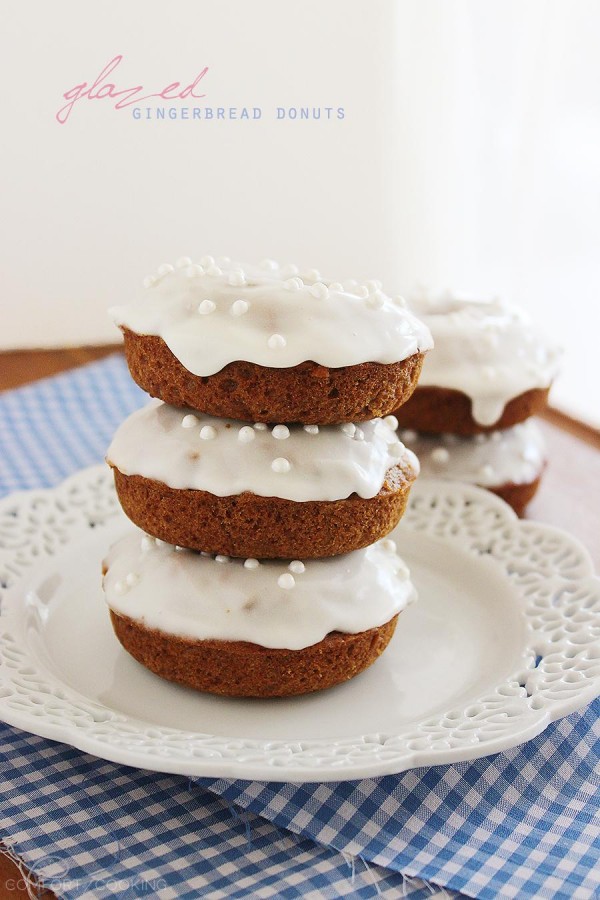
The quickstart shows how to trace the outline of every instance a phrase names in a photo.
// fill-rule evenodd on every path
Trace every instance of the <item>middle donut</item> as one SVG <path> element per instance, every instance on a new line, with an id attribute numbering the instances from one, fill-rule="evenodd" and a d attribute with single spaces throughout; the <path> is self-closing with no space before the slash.
<path id="1" fill-rule="evenodd" d="M 319 426 L 249 424 L 177 408 L 155 400 L 126 419 L 117 431 L 107 453 L 107 461 L 113 469 L 119 500 L 127 516 L 148 534 L 175 545 L 205 552 L 248 558 L 318 558 L 346 553 L 366 546 L 385 536 L 396 526 L 404 511 L 411 485 L 419 473 L 418 458 L 397 438 L 395 416 L 355 424 Z"/>

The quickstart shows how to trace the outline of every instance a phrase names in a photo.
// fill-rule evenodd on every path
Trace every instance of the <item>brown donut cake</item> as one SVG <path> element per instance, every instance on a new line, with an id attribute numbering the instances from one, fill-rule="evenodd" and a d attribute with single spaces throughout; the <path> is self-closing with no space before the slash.
<path id="1" fill-rule="evenodd" d="M 396 412 L 400 425 L 424 432 L 469 435 L 509 428 L 542 411 L 546 404 L 549 388 L 557 370 L 559 351 L 540 335 L 522 310 L 499 300 L 477 301 L 448 294 L 437 298 L 419 297 L 412 300 L 412 306 L 430 329 L 435 342 L 435 349 L 426 358 L 417 390 Z"/>
<path id="2" fill-rule="evenodd" d="M 517 515 L 522 518 L 525 514 L 526 508 L 537 492 L 541 481 L 541 475 L 528 484 L 522 484 L 506 483 L 502 486 L 487 488 L 498 496 L 511 506 Z"/>
<path id="3" fill-rule="evenodd" d="M 372 664 L 386 647 L 393 634 L 398 615 L 415 597 L 407 568 L 396 553 L 394 541 L 385 540 L 346 556 L 303 562 L 233 560 L 171 547 L 134 529 L 112 547 L 103 565 L 103 586 L 116 636 L 130 655 L 159 676 L 201 691 L 236 697 L 281 697 L 321 690 L 350 679 Z"/>
<path id="4" fill-rule="evenodd" d="M 411 429 L 400 430 L 400 437 L 418 454 L 422 473 L 426 476 L 478 485 L 487 489 L 499 496 L 512 507 L 519 516 L 523 515 L 525 508 L 537 491 L 546 462 L 546 449 L 545 442 L 536 422 L 528 420 L 505 430 L 471 436 L 419 434 Z"/>
<path id="5" fill-rule="evenodd" d="M 546 406 L 549 388 L 533 388 L 508 401 L 504 407 L 499 419 L 490 425 L 484 425 L 474 420 L 472 413 L 472 399 L 465 394 L 452 389 L 436 387 L 418 387 L 405 404 L 396 410 L 395 414 L 401 427 L 406 427 L 427 433 L 442 433 L 449 432 L 460 435 L 467 436 L 506 429 L 524 421 L 531 416 L 541 413 Z"/>
<path id="6" fill-rule="evenodd" d="M 110 611 L 110 615 L 115 633 L 125 650 L 146 668 L 165 679 L 200 691 L 228 696 L 266 698 L 300 695 L 326 689 L 351 679 L 375 662 L 393 636 L 398 616 L 381 626 L 356 634 L 330 633 L 315 645 L 296 651 L 277 648 L 267 648 L 249 642 L 209 640 L 196 641 L 163 633 Z"/>
<path id="7" fill-rule="evenodd" d="M 128 418 L 117 431 L 106 458 L 113 468 L 118 497 L 126 515 L 144 531 L 171 544 L 230 556 L 266 558 L 315 558 L 347 553 L 380 539 L 394 528 L 404 511 L 411 486 L 418 473 L 418 460 L 397 438 L 395 418 L 340 426 L 252 426 L 236 421 L 204 416 L 154 401 Z"/>
<path id="8" fill-rule="evenodd" d="M 126 358 L 133 378 L 144 391 L 171 404 L 189 407 L 215 416 L 272 423 L 335 424 L 387 415 L 406 401 L 417 383 L 425 352 L 433 346 L 429 331 L 399 300 L 393 300 L 382 293 L 378 281 L 344 288 L 340 283 L 324 284 L 314 271 L 303 277 L 285 277 L 297 267 L 288 267 L 287 273 L 268 260 L 262 269 L 241 268 L 227 260 L 218 266 L 212 257 L 204 257 L 197 266 L 185 257 L 176 267 L 166 264 L 145 282 L 144 294 L 126 306 L 112 308 L 113 318 L 124 334 Z"/>
<path id="9" fill-rule="evenodd" d="M 216 416 L 271 423 L 335 424 L 350 421 L 361 421 L 388 414 L 406 402 L 416 386 L 425 354 L 417 353 L 400 362 L 385 365 L 371 362 L 340 368 L 329 368 L 308 360 L 290 368 L 275 369 L 237 360 L 213 375 L 201 377 L 188 371 L 159 337 L 136 334 L 123 326 L 125 353 L 131 375 L 138 385 L 151 396 L 177 406 L 193 408 Z"/>

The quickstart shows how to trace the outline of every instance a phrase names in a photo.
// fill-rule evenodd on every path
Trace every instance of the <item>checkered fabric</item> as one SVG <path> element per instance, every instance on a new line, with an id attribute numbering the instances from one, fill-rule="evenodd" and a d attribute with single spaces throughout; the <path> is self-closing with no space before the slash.
<path id="1" fill-rule="evenodd" d="M 188 779 L 119 766 L 66 747 L 4 726 L 2 730 L 4 780 L 0 788 L 3 836 L 9 836 L 9 845 L 28 866 L 32 880 L 40 879 L 60 897 L 95 898 L 150 896 L 168 900 L 184 898 L 327 898 L 409 897 L 413 900 L 430 899 L 432 891 L 421 882 L 374 865 L 357 856 L 353 858 L 294 835 L 253 814 L 240 810 Z"/>
<path id="2" fill-rule="evenodd" d="M 581 714 L 570 715 L 521 748 L 472 763 L 416 770 L 397 776 L 357 782 L 295 785 L 162 776 L 101 761 L 73 749 L 0 725 L 3 781 L 0 791 L 0 834 L 13 851 L 63 897 L 252 898 L 412 897 L 455 896 L 454 891 L 479 898 L 592 898 L 600 895 L 600 733 L 597 703 Z M 78 468 L 100 461 L 117 423 L 146 399 L 130 380 L 121 357 L 112 358 L 0 396 L 0 492 L 55 484 Z"/>

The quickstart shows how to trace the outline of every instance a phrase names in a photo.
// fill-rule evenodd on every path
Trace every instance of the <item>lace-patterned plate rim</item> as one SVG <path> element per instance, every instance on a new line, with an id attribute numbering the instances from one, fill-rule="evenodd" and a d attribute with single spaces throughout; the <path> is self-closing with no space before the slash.
<path id="1" fill-rule="evenodd" d="M 115 704 L 113 695 L 90 688 L 80 668 L 75 679 L 62 677 L 55 664 L 57 638 L 46 640 L 38 586 L 51 584 L 61 566 L 77 564 L 80 580 L 91 566 L 96 579 L 99 551 L 124 524 L 108 470 L 100 465 L 78 473 L 54 489 L 14 494 L 0 502 L 0 717 L 7 723 L 115 762 L 182 775 L 300 781 L 351 779 L 395 773 L 418 766 L 459 762 L 506 750 L 539 734 L 549 723 L 591 702 L 600 692 L 600 581 L 595 577 L 588 553 L 571 536 L 551 527 L 517 519 L 511 509 L 493 495 L 479 489 L 440 481 L 418 481 L 406 514 L 394 535 L 403 554 L 405 547 L 423 581 L 422 621 L 412 615 L 404 636 L 399 624 L 397 652 L 390 648 L 370 671 L 341 687 L 306 699 L 306 705 L 278 701 L 270 718 L 284 721 L 282 736 L 251 726 L 254 706 L 210 697 L 212 733 L 181 725 L 189 711 L 207 701 L 157 679 L 129 660 L 128 679 L 142 679 L 129 690 L 134 711 Z M 435 596 L 447 572 L 452 584 L 445 612 L 454 619 L 457 657 L 466 654 L 474 638 L 499 642 L 508 654 L 505 666 L 500 655 L 491 676 L 437 707 L 421 685 L 426 669 L 416 674 L 405 717 L 392 715 L 407 699 L 394 694 L 404 656 L 418 668 L 424 647 L 414 647 L 426 622 L 438 628 L 442 608 Z M 135 690 L 168 691 L 168 699 L 152 721 L 135 713 Z M 487 619 L 462 636 L 478 600 L 487 605 Z M 174 728 L 166 712 L 171 698 L 181 699 L 180 722 Z M 96 664 L 105 653 L 120 653 L 108 631 L 105 645 L 98 648 Z M 463 576 L 471 594 L 471 606 L 460 607 Z M 358 733 L 344 726 L 332 737 L 330 731 L 346 718 L 358 724 Z M 78 634 L 66 639 L 64 656 L 74 656 Z M 237 733 L 230 728 L 232 716 L 242 717 Z M 304 723 L 316 718 L 319 724 L 303 732 Z M 445 663 L 438 663 L 437 686 Z"/>

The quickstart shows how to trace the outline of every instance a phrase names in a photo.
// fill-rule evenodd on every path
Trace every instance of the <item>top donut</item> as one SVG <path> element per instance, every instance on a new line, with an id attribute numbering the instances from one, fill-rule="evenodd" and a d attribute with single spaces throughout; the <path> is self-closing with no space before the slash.
<path id="1" fill-rule="evenodd" d="M 205 256 L 197 264 L 187 257 L 159 267 L 158 273 L 145 279 L 142 293 L 126 305 L 113 307 L 109 312 L 124 334 L 127 360 L 133 379 L 149 394 L 177 406 L 187 406 L 212 415 L 252 421 L 321 424 L 363 421 L 388 414 L 406 402 L 416 385 L 425 352 L 434 345 L 428 328 L 408 309 L 401 298 L 394 300 L 382 293 L 380 282 L 325 283 L 315 269 L 301 274 L 295 266 L 280 267 L 270 259 L 255 268 Z"/>
<path id="2" fill-rule="evenodd" d="M 396 412 L 401 425 L 426 432 L 446 432 L 466 435 L 512 426 L 539 412 L 545 405 L 549 388 L 557 372 L 560 351 L 540 334 L 525 311 L 498 299 L 478 300 L 447 293 L 439 297 L 418 296 L 410 301 L 411 307 L 430 329 L 435 342 L 435 348 L 424 364 L 418 387 L 408 403 Z"/>

